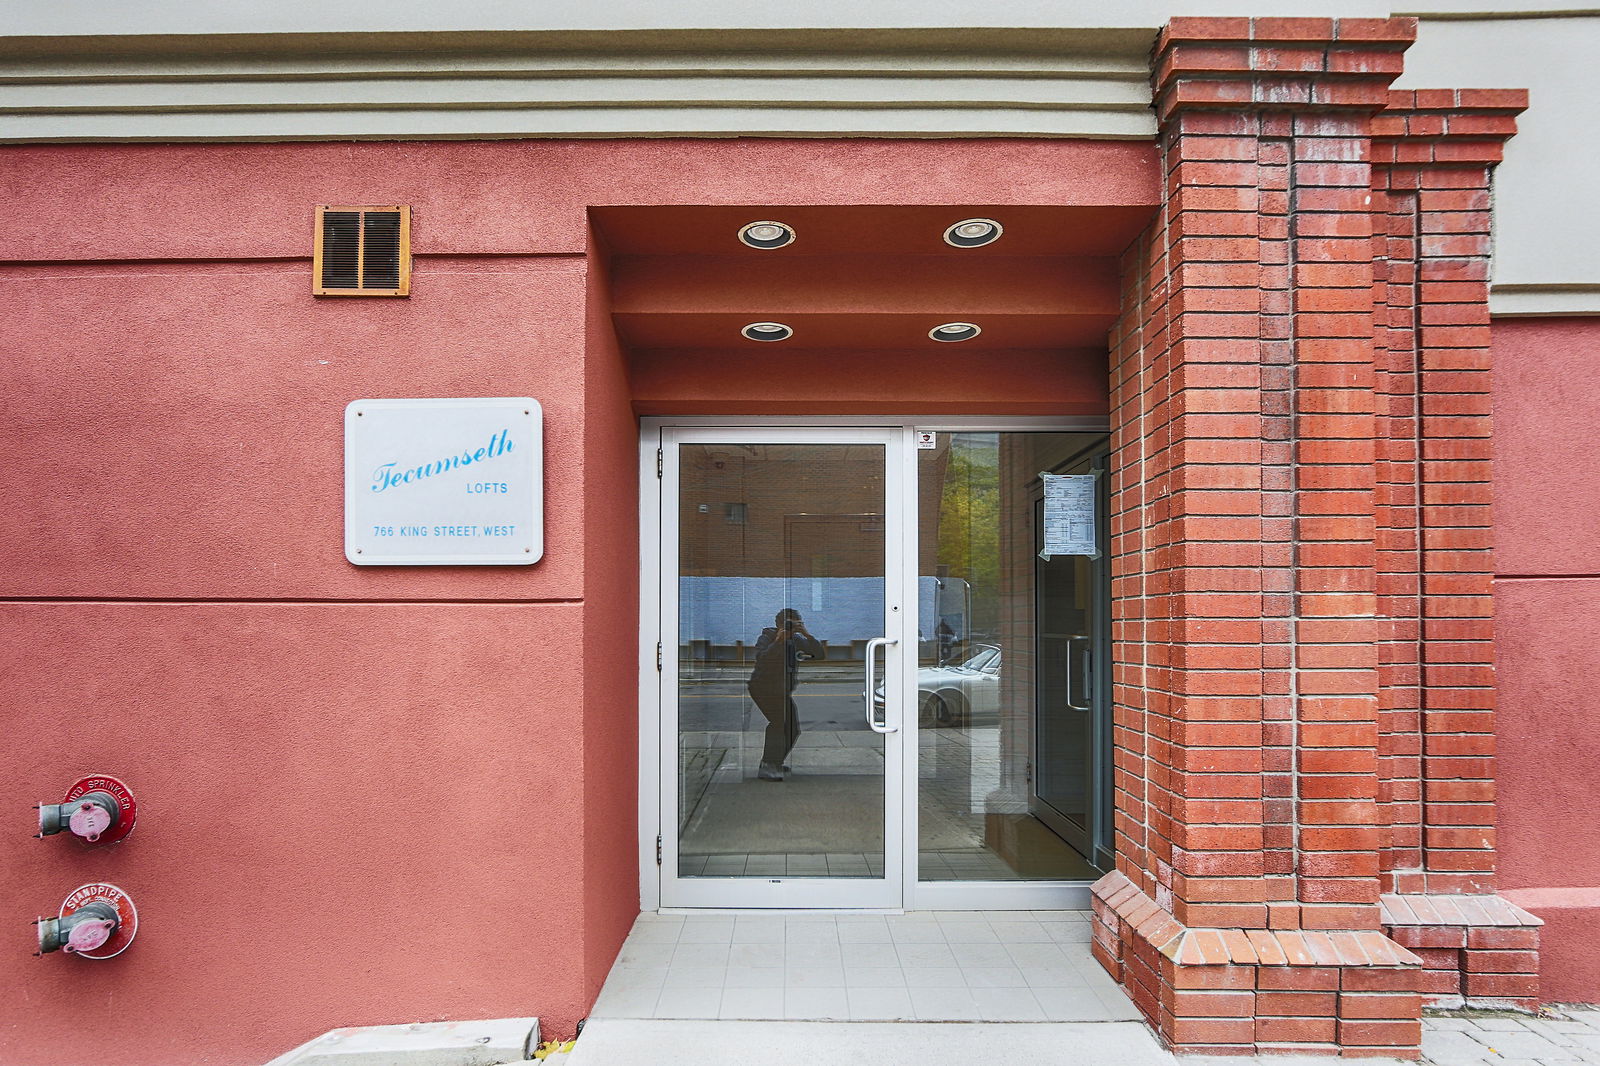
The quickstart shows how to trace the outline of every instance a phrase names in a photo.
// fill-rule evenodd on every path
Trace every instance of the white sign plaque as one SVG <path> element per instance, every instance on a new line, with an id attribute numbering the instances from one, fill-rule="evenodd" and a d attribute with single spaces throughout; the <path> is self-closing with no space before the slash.
<path id="1" fill-rule="evenodd" d="M 345 555 L 356 565 L 518 565 L 536 563 L 543 553 L 542 410 L 531 398 L 465 398 L 461 399 L 362 399 L 351 402 L 345 410 Z"/>
<path id="2" fill-rule="evenodd" d="M 1098 555 L 1096 531 L 1096 478 L 1095 474 L 1075 475 L 1056 475 L 1041 471 L 1040 476 L 1044 484 L 1044 545 L 1039 555 L 1047 560 L 1056 555 L 1080 555 L 1094 557 Z"/>

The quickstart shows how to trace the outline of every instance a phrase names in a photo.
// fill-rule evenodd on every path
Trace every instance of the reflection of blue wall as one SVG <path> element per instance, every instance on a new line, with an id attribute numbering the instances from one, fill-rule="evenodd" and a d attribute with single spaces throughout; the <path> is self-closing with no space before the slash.
<path id="1" fill-rule="evenodd" d="M 722 646 L 741 641 L 753 646 L 763 628 L 772 625 L 775 612 L 787 606 L 800 611 L 811 634 L 836 646 L 883 635 L 884 579 L 877 577 L 831 578 L 722 577 L 681 577 L 679 590 L 680 644 L 699 639 Z M 965 631 L 966 586 L 964 581 L 946 579 L 940 592 L 935 578 L 919 578 L 918 626 L 921 637 L 932 639 L 941 613 L 960 636 Z"/>

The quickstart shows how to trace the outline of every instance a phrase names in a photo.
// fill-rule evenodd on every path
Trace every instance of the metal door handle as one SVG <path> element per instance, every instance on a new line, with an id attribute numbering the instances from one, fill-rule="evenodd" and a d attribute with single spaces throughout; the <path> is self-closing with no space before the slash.
<path id="1" fill-rule="evenodd" d="M 875 674 L 874 670 L 875 654 L 877 648 L 896 645 L 898 641 L 880 637 L 868 639 L 865 649 L 865 703 L 867 723 L 872 730 L 881 734 L 885 734 L 896 731 L 898 727 L 888 725 L 889 688 L 887 673 L 884 684 L 884 721 L 880 724 L 876 719 L 874 711 Z"/>
<path id="2" fill-rule="evenodd" d="M 1076 635 L 1068 637 L 1068 652 L 1066 660 L 1066 703 L 1070 709 L 1085 712 L 1091 711 L 1092 694 L 1088 688 L 1088 655 L 1091 649 L 1090 637 L 1083 635 Z M 1072 702 L 1073 686 L 1073 670 L 1072 661 L 1077 641 L 1085 642 L 1082 651 L 1084 658 L 1085 703 L 1081 705 Z"/>

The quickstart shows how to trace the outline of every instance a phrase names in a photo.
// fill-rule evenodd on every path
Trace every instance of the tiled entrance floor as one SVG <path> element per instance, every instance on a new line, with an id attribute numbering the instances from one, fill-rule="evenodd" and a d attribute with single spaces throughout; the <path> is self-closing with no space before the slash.
<path id="1" fill-rule="evenodd" d="M 1088 911 L 964 911 L 874 915 L 642 915 L 635 924 L 590 1016 L 594 1018 L 677 1019 L 1000 1021 L 1129 1021 L 1139 1017 L 1129 1000 L 1089 955 Z"/>

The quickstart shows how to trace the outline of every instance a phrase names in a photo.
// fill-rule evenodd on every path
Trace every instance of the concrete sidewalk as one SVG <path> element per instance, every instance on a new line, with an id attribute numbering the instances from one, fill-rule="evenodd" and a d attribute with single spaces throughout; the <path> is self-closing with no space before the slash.
<path id="1" fill-rule="evenodd" d="M 927 1066 L 938 1063 L 1016 1066 L 1171 1066 L 1175 1061 L 1141 1023 L 982 1023 L 654 1020 L 610 1018 L 590 1021 L 564 1066 L 832 1066 L 858 1063 L 873 1066 Z"/>
<path id="2" fill-rule="evenodd" d="M 1551 1016 L 1532 1017 L 1506 1013 L 1461 1012 L 1449 1015 L 1425 1015 L 1422 1043 L 1425 1062 L 1437 1066 L 1482 1066 L 1495 1063 L 1521 1063 L 1530 1066 L 1568 1066 L 1572 1064 L 1600 1064 L 1600 1010 L 1589 1006 L 1554 1010 Z"/>
<path id="3" fill-rule="evenodd" d="M 1163 1049 L 1125 994 L 1089 955 L 1086 911 L 959 911 L 882 915 L 851 913 L 640 915 L 565 1066 L 780 1066 L 787 1064 L 906 1066 L 943 1062 L 1003 1066 L 1173 1066 L 1330 1063 L 1327 1056 L 1175 1057 Z M 1545 1017 L 1479 1012 L 1428 1015 L 1424 1020 L 1423 1061 L 1431 1066 L 1547 1066 L 1600 1065 L 1600 1009 L 1576 1008 Z"/>
<path id="4" fill-rule="evenodd" d="M 1263 1058 L 1175 1056 L 1161 1049 L 1148 1027 L 1136 1022 L 982 1023 L 669 1020 L 602 1018 L 591 1021 L 563 1066 L 801 1066 L 848 1064 L 868 1066 L 923 1066 L 938 1062 L 1031 1066 L 1322 1066 L 1337 1061 L 1324 1056 L 1274 1056 Z M 1600 1010 L 1579 1007 L 1554 1018 L 1472 1013 L 1427 1016 L 1424 1023 L 1423 1062 L 1429 1066 L 1587 1066 L 1600 1063 Z M 1393 1059 L 1362 1059 L 1378 1066 L 1400 1062 Z"/>

